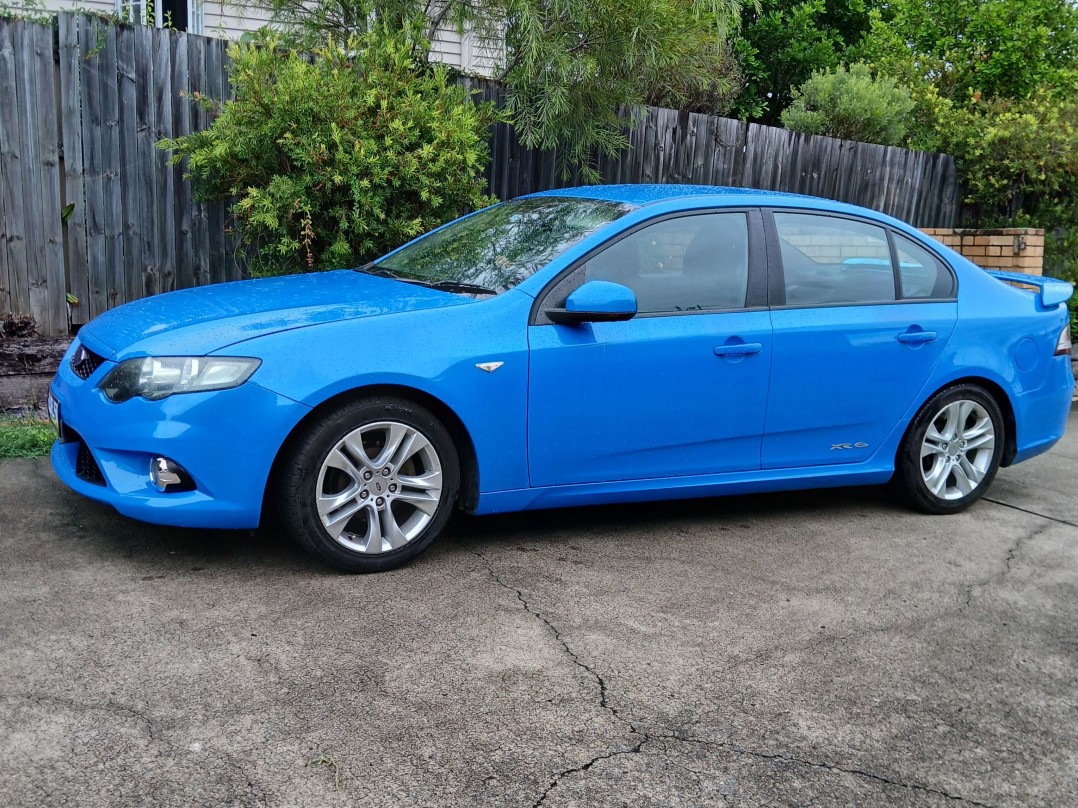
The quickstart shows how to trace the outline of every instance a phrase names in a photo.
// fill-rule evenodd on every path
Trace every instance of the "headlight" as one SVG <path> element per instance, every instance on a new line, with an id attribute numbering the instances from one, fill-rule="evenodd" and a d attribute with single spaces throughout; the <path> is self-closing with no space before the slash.
<path id="1" fill-rule="evenodd" d="M 159 400 L 174 394 L 229 389 L 243 384 L 262 363 L 259 359 L 236 357 L 143 357 L 124 361 L 110 371 L 98 386 L 112 402 L 124 402 L 138 395 L 150 400 Z"/>

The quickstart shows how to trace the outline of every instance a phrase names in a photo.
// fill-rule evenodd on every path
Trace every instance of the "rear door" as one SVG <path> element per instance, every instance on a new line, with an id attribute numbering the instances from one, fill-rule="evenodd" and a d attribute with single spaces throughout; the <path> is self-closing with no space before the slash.
<path id="1" fill-rule="evenodd" d="M 540 296 L 529 332 L 530 360 L 528 441 L 531 484 L 541 486 L 679 476 L 759 468 L 771 349 L 771 327 L 766 305 L 766 276 L 760 211 L 718 211 L 663 217 L 616 238 L 559 279 Z M 572 289 L 589 280 L 608 280 L 629 286 L 637 296 L 639 314 L 629 321 L 558 325 L 541 315 L 544 308 L 561 306 Z"/>
<path id="2" fill-rule="evenodd" d="M 907 237 L 866 219 L 797 211 L 776 211 L 765 217 L 768 234 L 774 352 L 762 454 L 764 469 L 862 462 L 873 455 L 920 392 L 939 359 L 957 321 L 955 276 L 939 257 Z"/>

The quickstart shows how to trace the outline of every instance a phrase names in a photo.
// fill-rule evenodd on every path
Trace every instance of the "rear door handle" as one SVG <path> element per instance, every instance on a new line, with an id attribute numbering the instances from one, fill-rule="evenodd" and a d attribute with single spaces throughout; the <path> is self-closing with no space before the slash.
<path id="1" fill-rule="evenodd" d="M 738 344 L 728 344 L 714 347 L 714 354 L 721 357 L 732 356 L 743 356 L 758 353 L 762 350 L 762 343 L 740 343 Z"/>
<path id="2" fill-rule="evenodd" d="M 898 341 L 905 344 L 914 344 L 912 345 L 922 344 L 934 341 L 939 337 L 936 331 L 908 331 L 899 334 L 897 337 Z"/>

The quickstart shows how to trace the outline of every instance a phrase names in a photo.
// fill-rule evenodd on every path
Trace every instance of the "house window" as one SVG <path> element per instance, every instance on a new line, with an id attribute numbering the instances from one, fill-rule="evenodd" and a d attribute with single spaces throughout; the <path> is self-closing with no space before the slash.
<path id="1" fill-rule="evenodd" d="M 123 19 L 150 25 L 201 34 L 203 30 L 203 0 L 116 0 L 116 11 Z"/>

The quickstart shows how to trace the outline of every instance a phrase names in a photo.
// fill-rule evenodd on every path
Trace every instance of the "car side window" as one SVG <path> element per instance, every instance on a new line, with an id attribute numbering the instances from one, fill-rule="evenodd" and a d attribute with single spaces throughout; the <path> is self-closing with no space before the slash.
<path id="1" fill-rule="evenodd" d="M 588 260 L 584 267 L 584 281 L 604 280 L 628 286 L 636 295 L 639 313 L 665 313 L 740 308 L 745 306 L 748 282 L 748 216 L 742 212 L 693 214 L 664 220 L 631 233 Z"/>
<path id="2" fill-rule="evenodd" d="M 947 299 L 954 296 L 955 281 L 952 274 L 943 263 L 930 252 L 907 237 L 894 232 L 894 237 L 902 297 L 906 299 Z"/>
<path id="3" fill-rule="evenodd" d="M 787 305 L 867 304 L 894 301 L 896 297 L 895 281 L 887 234 L 884 228 L 863 222 L 833 216 L 777 212 L 774 216 L 782 261 Z"/>

